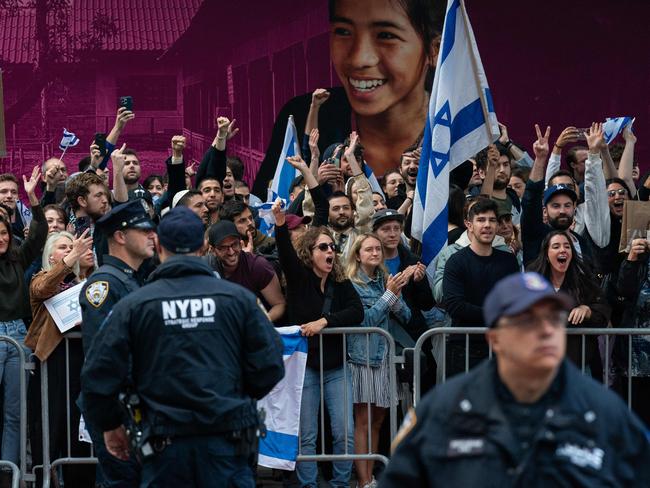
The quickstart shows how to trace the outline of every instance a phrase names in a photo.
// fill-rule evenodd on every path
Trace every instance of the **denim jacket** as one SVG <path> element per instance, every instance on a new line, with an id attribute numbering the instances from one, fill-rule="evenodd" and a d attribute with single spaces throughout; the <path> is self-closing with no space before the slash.
<path id="1" fill-rule="evenodd" d="M 365 284 L 360 284 L 352 282 L 364 306 L 364 317 L 361 327 L 378 327 L 388 331 L 393 320 L 390 315 L 391 311 L 402 323 L 407 323 L 411 317 L 411 312 L 407 305 L 401 297 L 397 298 L 385 289 L 383 273 L 378 273 L 376 277 L 371 279 L 361 270 L 360 277 Z M 387 346 L 385 339 L 378 334 L 370 334 L 367 339 L 366 334 L 351 334 L 347 340 L 347 351 L 350 362 L 361 365 L 380 366 Z M 369 357 L 369 363 L 365 360 Z"/>

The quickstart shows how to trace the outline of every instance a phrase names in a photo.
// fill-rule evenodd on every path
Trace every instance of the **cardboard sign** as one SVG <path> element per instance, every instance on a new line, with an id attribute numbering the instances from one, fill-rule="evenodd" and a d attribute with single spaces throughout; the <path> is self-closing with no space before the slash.
<path id="1" fill-rule="evenodd" d="M 624 205 L 624 210 L 622 222 L 622 229 L 619 247 L 619 252 L 629 252 L 632 240 L 639 238 L 646 239 L 650 239 L 650 202 L 646 201 L 629 200 L 625 200 Z"/>
<path id="2" fill-rule="evenodd" d="M 6 157 L 6 142 L 5 133 L 4 110 L 3 97 L 2 76 L 2 72 L 0 69 L 0 157 Z"/>

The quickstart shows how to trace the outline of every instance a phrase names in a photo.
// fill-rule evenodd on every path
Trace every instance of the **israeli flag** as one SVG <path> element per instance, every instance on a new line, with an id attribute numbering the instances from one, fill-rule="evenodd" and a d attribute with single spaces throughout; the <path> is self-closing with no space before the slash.
<path id="1" fill-rule="evenodd" d="M 449 0 L 447 8 L 440 50 L 431 95 L 416 186 L 412 222 L 412 236 L 422 243 L 422 261 L 428 266 L 447 243 L 449 172 L 499 138 L 499 130 L 490 92 L 472 30 L 462 0 Z"/>
<path id="2" fill-rule="evenodd" d="M 283 355 L 285 370 L 285 376 L 273 389 L 270 393 L 258 402 L 258 408 L 263 408 L 266 413 L 265 423 L 267 431 L 265 437 L 260 439 L 258 464 L 269 468 L 287 470 L 294 470 L 299 448 L 299 428 L 302 391 L 308 351 L 307 338 L 301 335 L 299 326 L 275 328 L 280 333 L 284 347 Z"/>
<path id="3" fill-rule="evenodd" d="M 377 179 L 369 165 L 363 163 L 363 169 L 364 173 L 370 185 L 372 192 L 376 192 L 382 195 L 385 200 L 385 196 Z"/>
<path id="4" fill-rule="evenodd" d="M 76 146 L 80 141 L 78 137 L 73 133 L 64 128 L 63 131 L 63 136 L 59 145 L 59 150 L 65 151 L 67 148 Z"/>
<path id="5" fill-rule="evenodd" d="M 631 117 L 617 117 L 615 118 L 607 118 L 603 125 L 603 130 L 605 139 L 608 145 L 622 132 L 624 128 L 628 126 L 632 129 L 632 125 L 635 119 Z"/>
<path id="6" fill-rule="evenodd" d="M 279 197 L 286 201 L 289 201 L 289 189 L 292 181 L 299 174 L 297 170 L 286 161 L 287 157 L 291 156 L 300 155 L 300 151 L 299 146 L 296 127 L 294 121 L 293 116 L 289 116 L 282 149 L 278 162 L 273 180 L 270 188 L 274 195 L 271 201 L 275 200 L 275 198 Z"/>

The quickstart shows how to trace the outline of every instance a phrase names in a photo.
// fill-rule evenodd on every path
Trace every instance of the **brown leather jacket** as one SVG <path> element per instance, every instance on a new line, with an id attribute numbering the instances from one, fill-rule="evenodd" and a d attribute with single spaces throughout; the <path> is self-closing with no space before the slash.
<path id="1" fill-rule="evenodd" d="M 43 302 L 61 292 L 61 285 L 66 276 L 73 273 L 72 269 L 65 265 L 62 260 L 54 265 L 49 271 L 42 271 L 34 276 L 30 285 L 30 301 L 33 319 L 25 339 L 25 343 L 41 361 L 45 361 L 62 340 L 63 337 Z"/>

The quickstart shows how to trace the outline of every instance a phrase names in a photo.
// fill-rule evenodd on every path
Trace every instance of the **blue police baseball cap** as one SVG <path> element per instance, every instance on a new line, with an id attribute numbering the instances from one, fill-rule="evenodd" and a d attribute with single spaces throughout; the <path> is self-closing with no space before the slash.
<path id="1" fill-rule="evenodd" d="M 540 274 L 533 272 L 511 274 L 498 282 L 486 297 L 483 306 L 483 313 L 485 324 L 489 327 L 494 327 L 500 317 L 520 314 L 535 304 L 543 300 L 552 300 L 558 303 L 563 309 L 568 310 L 572 308 L 574 304 L 573 298 L 563 292 L 556 292 L 550 282 Z"/>
<path id="2" fill-rule="evenodd" d="M 177 254 L 186 254 L 196 251 L 201 248 L 204 242 L 204 226 L 201 218 L 188 208 L 183 206 L 178 206 L 169 211 L 162 219 L 158 227 L 158 235 L 160 243 L 165 249 Z"/>
<path id="3" fill-rule="evenodd" d="M 577 201 L 577 195 L 575 191 L 567 185 L 562 184 L 558 184 L 549 186 L 544 192 L 543 199 L 543 203 L 545 207 L 551 198 L 558 194 L 566 194 L 572 199 L 574 203 Z"/>
<path id="4" fill-rule="evenodd" d="M 106 234 L 109 235 L 118 230 L 125 230 L 130 228 L 152 230 L 156 228 L 155 224 L 151 219 L 148 213 L 143 200 L 137 199 L 120 204 L 114 207 L 106 214 L 101 217 L 96 223 L 97 227 Z"/>

